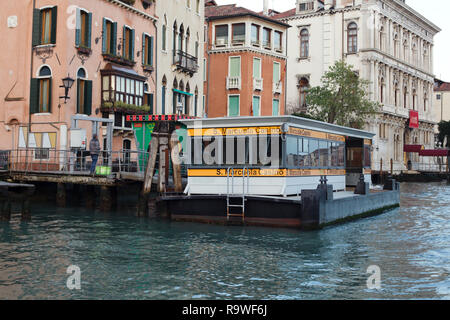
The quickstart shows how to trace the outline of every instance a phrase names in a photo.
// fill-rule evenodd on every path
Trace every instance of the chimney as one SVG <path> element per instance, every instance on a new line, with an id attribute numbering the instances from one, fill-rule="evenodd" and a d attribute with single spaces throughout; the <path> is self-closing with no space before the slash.
<path id="1" fill-rule="evenodd" d="M 269 15 L 269 0 L 262 0 L 264 1 L 263 14 L 267 16 Z"/>
<path id="2" fill-rule="evenodd" d="M 334 0 L 325 0 L 324 3 L 325 1 L 324 6 L 325 10 L 329 10 L 330 8 L 335 6 Z"/>

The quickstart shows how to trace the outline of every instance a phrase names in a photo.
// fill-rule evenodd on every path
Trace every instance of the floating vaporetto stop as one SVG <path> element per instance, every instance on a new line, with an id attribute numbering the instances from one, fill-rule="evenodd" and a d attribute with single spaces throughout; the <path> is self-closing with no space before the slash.
<path id="1" fill-rule="evenodd" d="M 373 187 L 371 181 L 371 158 L 373 133 L 293 116 L 277 116 L 273 117 L 249 117 L 182 120 L 187 128 L 187 132 L 183 157 L 188 169 L 187 184 L 182 194 L 163 194 L 159 200 L 164 206 L 171 220 L 226 224 L 235 224 L 312 229 L 360 217 L 378 214 L 399 206 L 399 183 L 390 178 L 383 187 Z"/>

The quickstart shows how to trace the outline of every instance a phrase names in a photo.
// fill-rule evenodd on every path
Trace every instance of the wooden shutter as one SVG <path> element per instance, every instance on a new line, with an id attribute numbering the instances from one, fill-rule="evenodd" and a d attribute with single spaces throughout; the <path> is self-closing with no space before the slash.
<path id="1" fill-rule="evenodd" d="M 142 35 L 142 64 L 145 65 L 146 63 L 146 42 L 147 38 L 144 32 Z"/>
<path id="2" fill-rule="evenodd" d="M 80 112 L 80 87 L 81 79 L 77 79 L 77 98 L 76 113 L 79 114 Z"/>
<path id="3" fill-rule="evenodd" d="M 56 44 L 56 40 L 57 24 L 57 6 L 56 6 L 52 8 L 52 17 L 51 38 L 51 42 L 52 44 Z"/>
<path id="4" fill-rule="evenodd" d="M 233 117 L 238 116 L 239 116 L 239 96 L 230 96 L 229 99 L 229 116 Z"/>
<path id="5" fill-rule="evenodd" d="M 31 79 L 30 88 L 30 102 L 29 100 L 30 108 L 30 114 L 39 113 L 39 79 L 33 79 L 35 78 Z"/>
<path id="6" fill-rule="evenodd" d="M 84 113 L 87 115 L 91 115 L 92 111 L 92 86 L 93 82 L 88 80 L 86 80 L 85 83 L 85 108 Z"/>
<path id="7" fill-rule="evenodd" d="M 131 52 L 130 56 L 130 60 L 134 60 L 135 44 L 135 30 L 133 29 L 131 29 L 130 44 L 130 48 Z"/>
<path id="8" fill-rule="evenodd" d="M 91 48 L 92 29 L 92 13 L 88 13 L 87 30 L 86 38 L 87 40 L 87 44 L 88 48 Z"/>
<path id="9" fill-rule="evenodd" d="M 48 96 L 49 100 L 49 106 L 48 113 L 51 113 L 52 111 L 52 80 L 51 78 L 47 80 L 49 80 L 49 98 Z"/>
<path id="10" fill-rule="evenodd" d="M 32 46 L 36 46 L 40 45 L 41 38 L 42 22 L 41 11 L 38 9 L 34 9 L 33 12 L 33 20 L 32 39 Z"/>
<path id="11" fill-rule="evenodd" d="M 102 53 L 105 54 L 107 49 L 107 21 L 104 17 L 103 19 L 103 26 L 102 31 L 103 29 L 102 47 Z"/>
<path id="12" fill-rule="evenodd" d="M 149 38 L 150 44 L 150 49 L 149 47 L 150 53 L 149 53 L 150 55 L 150 59 L 149 63 L 152 67 L 153 65 L 153 54 L 154 38 L 152 36 Z"/>
<path id="13" fill-rule="evenodd" d="M 117 52 L 117 22 L 114 22 L 113 25 L 111 38 L 112 40 L 112 52 L 115 56 Z"/>
<path id="14" fill-rule="evenodd" d="M 122 56 L 126 58 L 128 58 L 125 55 L 126 43 L 127 39 L 126 38 L 126 28 L 127 27 L 123 26 L 123 35 L 122 39 L 123 37 L 122 44 Z"/>

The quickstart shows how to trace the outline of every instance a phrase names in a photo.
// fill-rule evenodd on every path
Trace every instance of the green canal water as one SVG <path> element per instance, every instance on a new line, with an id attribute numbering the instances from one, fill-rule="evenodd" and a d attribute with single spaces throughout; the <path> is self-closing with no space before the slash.
<path id="1" fill-rule="evenodd" d="M 20 215 L 14 214 L 10 223 L 0 223 L 0 299 L 391 299 L 450 299 L 450 187 L 445 184 L 402 184 L 401 208 L 384 214 L 312 232 L 278 229 L 229 227 L 188 223 L 176 223 L 137 218 L 127 209 L 107 214 L 75 207 L 58 210 L 52 203 L 34 205 L 32 222 L 20 222 Z M 81 290 L 69 290 L 66 285 L 68 276 L 67 267 L 77 265 L 81 271 Z M 380 290 L 367 288 L 367 268 L 372 265 L 380 266 L 381 286 Z"/>

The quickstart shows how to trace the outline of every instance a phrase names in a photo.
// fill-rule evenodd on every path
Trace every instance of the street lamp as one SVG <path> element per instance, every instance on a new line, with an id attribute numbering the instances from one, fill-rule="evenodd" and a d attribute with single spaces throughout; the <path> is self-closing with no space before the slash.
<path id="1" fill-rule="evenodd" d="M 63 79 L 62 78 L 63 85 L 59 87 L 65 89 L 65 95 L 62 97 L 59 98 L 66 100 L 65 101 L 64 103 L 66 103 L 69 98 L 70 100 L 70 97 L 68 97 L 68 93 L 70 89 L 71 89 L 73 85 L 75 80 L 73 79 L 68 75 L 69 76 Z"/>

